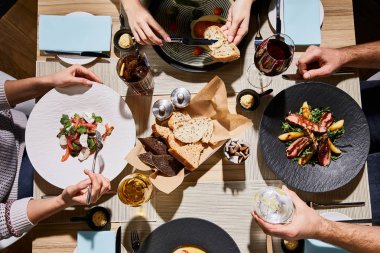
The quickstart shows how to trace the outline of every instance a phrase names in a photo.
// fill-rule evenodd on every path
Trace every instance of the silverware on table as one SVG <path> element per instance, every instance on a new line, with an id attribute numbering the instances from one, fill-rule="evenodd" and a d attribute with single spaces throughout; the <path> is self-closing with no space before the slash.
<path id="1" fill-rule="evenodd" d="M 321 204 L 315 203 L 311 201 L 307 201 L 306 204 L 310 207 L 314 209 L 326 209 L 341 208 L 356 207 L 360 207 L 365 206 L 365 202 L 353 202 L 339 203 L 335 203 Z"/>
<path id="2" fill-rule="evenodd" d="M 131 230 L 131 246 L 132 248 L 134 253 L 135 253 L 139 250 L 140 246 L 140 241 L 139 236 L 137 232 L 138 231 L 133 230 L 132 232 Z"/>
<path id="3" fill-rule="evenodd" d="M 201 45 L 211 45 L 217 42 L 219 40 L 203 39 L 196 39 L 185 37 L 172 37 L 170 42 L 168 43 L 181 43 L 185 45 L 190 45 L 194 46 Z"/>
<path id="4" fill-rule="evenodd" d="M 116 253 L 121 253 L 121 226 L 119 226 L 116 233 L 116 243 L 115 241 L 116 245 L 115 245 L 116 247 Z"/>
<path id="5" fill-rule="evenodd" d="M 96 149 L 93 161 L 92 168 L 92 173 L 94 173 L 95 172 L 95 168 L 97 156 L 100 150 L 103 148 L 102 137 L 98 131 L 96 131 L 95 136 L 95 143 Z M 92 188 L 91 183 L 88 187 L 87 194 L 87 205 L 90 205 L 91 203 L 91 194 Z"/>
<path id="6" fill-rule="evenodd" d="M 263 39 L 262 35 L 261 34 L 260 29 L 261 25 L 260 18 L 259 9 L 257 13 L 257 18 L 258 28 L 254 38 L 255 49 L 256 48 L 262 43 Z"/>
<path id="7" fill-rule="evenodd" d="M 276 0 L 276 32 L 277 34 L 281 33 L 281 17 L 280 15 L 281 11 L 280 7 L 281 9 L 281 0 Z"/>
<path id="8" fill-rule="evenodd" d="M 55 51 L 48 50 L 43 52 L 46 54 L 51 55 L 75 55 L 82 56 L 93 57 L 106 58 L 110 58 L 110 55 L 105 53 L 95 52 L 89 52 L 85 51 L 81 52 L 73 52 Z"/>
<path id="9" fill-rule="evenodd" d="M 339 220 L 336 222 L 341 222 L 355 224 L 368 224 L 366 223 L 372 224 L 372 219 L 353 219 L 351 220 Z"/>
<path id="10" fill-rule="evenodd" d="M 286 80 L 297 81 L 305 80 L 301 74 L 297 73 L 295 74 L 284 74 L 283 73 L 282 78 Z M 332 76 L 349 75 L 355 75 L 356 73 L 356 71 L 342 70 L 343 71 L 338 71 L 330 75 Z"/>

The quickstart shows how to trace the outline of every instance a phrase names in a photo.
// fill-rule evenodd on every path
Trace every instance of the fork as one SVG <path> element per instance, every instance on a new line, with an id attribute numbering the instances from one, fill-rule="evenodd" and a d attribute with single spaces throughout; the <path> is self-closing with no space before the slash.
<path id="1" fill-rule="evenodd" d="M 133 230 L 135 231 L 131 231 L 131 246 L 133 250 L 134 253 L 135 253 L 139 250 L 140 246 L 140 241 L 139 236 L 137 232 L 137 231 Z"/>
<path id="2" fill-rule="evenodd" d="M 95 143 L 96 149 L 93 161 L 92 168 L 92 173 L 96 172 L 95 171 L 95 168 L 97 156 L 100 150 L 103 148 L 102 137 L 98 131 L 96 131 L 95 136 Z M 87 205 L 90 205 L 91 203 L 91 194 L 92 188 L 91 183 L 88 187 L 87 194 Z"/>
<path id="3" fill-rule="evenodd" d="M 258 10 L 257 15 L 257 17 L 258 29 L 255 35 L 254 40 L 255 48 L 256 48 L 262 43 L 263 39 L 262 35 L 261 37 L 260 26 L 261 28 L 260 15 Z"/>

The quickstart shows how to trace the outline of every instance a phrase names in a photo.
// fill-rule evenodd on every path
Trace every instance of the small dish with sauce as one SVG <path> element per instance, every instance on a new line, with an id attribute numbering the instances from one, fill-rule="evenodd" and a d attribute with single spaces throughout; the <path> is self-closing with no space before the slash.
<path id="1" fill-rule="evenodd" d="M 236 102 L 242 110 L 250 112 L 253 111 L 259 106 L 261 97 L 269 94 L 273 92 L 273 89 L 269 89 L 261 93 L 257 93 L 257 92 L 251 89 L 244 89 L 238 93 L 236 100 Z"/>
<path id="2" fill-rule="evenodd" d="M 99 206 L 95 206 L 89 210 L 85 216 L 81 217 L 72 217 L 71 216 L 70 221 L 74 222 L 81 221 L 85 221 L 92 230 L 94 230 L 98 231 L 104 229 L 110 222 L 110 215 L 111 217 L 109 210 L 103 207 Z"/>
<path id="3" fill-rule="evenodd" d="M 126 28 L 124 24 L 124 17 L 121 13 L 119 17 L 119 18 L 121 26 L 120 25 L 120 30 L 117 31 L 114 36 L 113 39 L 114 46 L 121 52 L 127 52 L 132 50 L 135 49 L 136 45 L 135 41 L 131 32 L 131 31 Z"/>

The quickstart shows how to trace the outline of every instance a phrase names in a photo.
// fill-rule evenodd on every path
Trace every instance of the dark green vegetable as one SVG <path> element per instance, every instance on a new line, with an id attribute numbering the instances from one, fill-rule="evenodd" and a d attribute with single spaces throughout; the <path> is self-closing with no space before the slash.
<path id="1" fill-rule="evenodd" d="M 97 123 L 102 123 L 103 119 L 102 121 L 102 117 L 94 115 L 96 114 L 94 113 L 92 113 L 92 117 L 95 121 Z"/>
<path id="2" fill-rule="evenodd" d="M 60 120 L 60 122 L 66 130 L 68 128 L 73 124 L 70 121 L 70 119 L 68 115 L 67 114 L 63 114 Z"/>
<path id="3" fill-rule="evenodd" d="M 89 137 L 87 141 L 88 145 L 88 148 L 91 150 L 89 151 L 94 151 L 96 148 L 96 144 L 94 138 L 95 137 Z"/>
<path id="4" fill-rule="evenodd" d="M 83 126 L 81 126 L 75 130 L 77 131 L 77 132 L 81 134 L 83 134 L 87 133 L 87 128 Z"/>
<path id="5" fill-rule="evenodd" d="M 282 130 L 284 133 L 291 132 L 303 132 L 301 128 L 292 126 L 292 125 L 285 121 L 283 122 L 282 123 L 282 127 L 281 125 Z"/>

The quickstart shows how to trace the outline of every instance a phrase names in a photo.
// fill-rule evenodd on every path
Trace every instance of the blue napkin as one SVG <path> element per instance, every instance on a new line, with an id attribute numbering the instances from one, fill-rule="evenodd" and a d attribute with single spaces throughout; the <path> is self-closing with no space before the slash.
<path id="1" fill-rule="evenodd" d="M 57 51 L 76 52 L 89 51 L 93 52 L 110 51 L 111 39 L 112 18 L 109 16 L 98 16 L 76 15 L 63 16 L 49 15 L 41 15 L 39 19 L 39 46 L 40 50 L 50 50 Z"/>
<path id="2" fill-rule="evenodd" d="M 333 253 L 349 253 L 349 252 L 341 248 L 318 240 L 311 239 L 307 239 L 306 238 L 305 243 L 304 253 L 326 253 L 324 252 Z"/>
<path id="3" fill-rule="evenodd" d="M 291 37 L 296 45 L 320 45 L 321 40 L 320 23 L 320 0 L 284 0 L 284 33 Z"/>
<path id="4" fill-rule="evenodd" d="M 89 231 L 79 231 L 77 235 L 77 253 L 96 253 L 115 252 L 116 250 L 115 246 L 116 240 L 116 233 L 113 231 L 101 231 L 97 232 Z"/>

